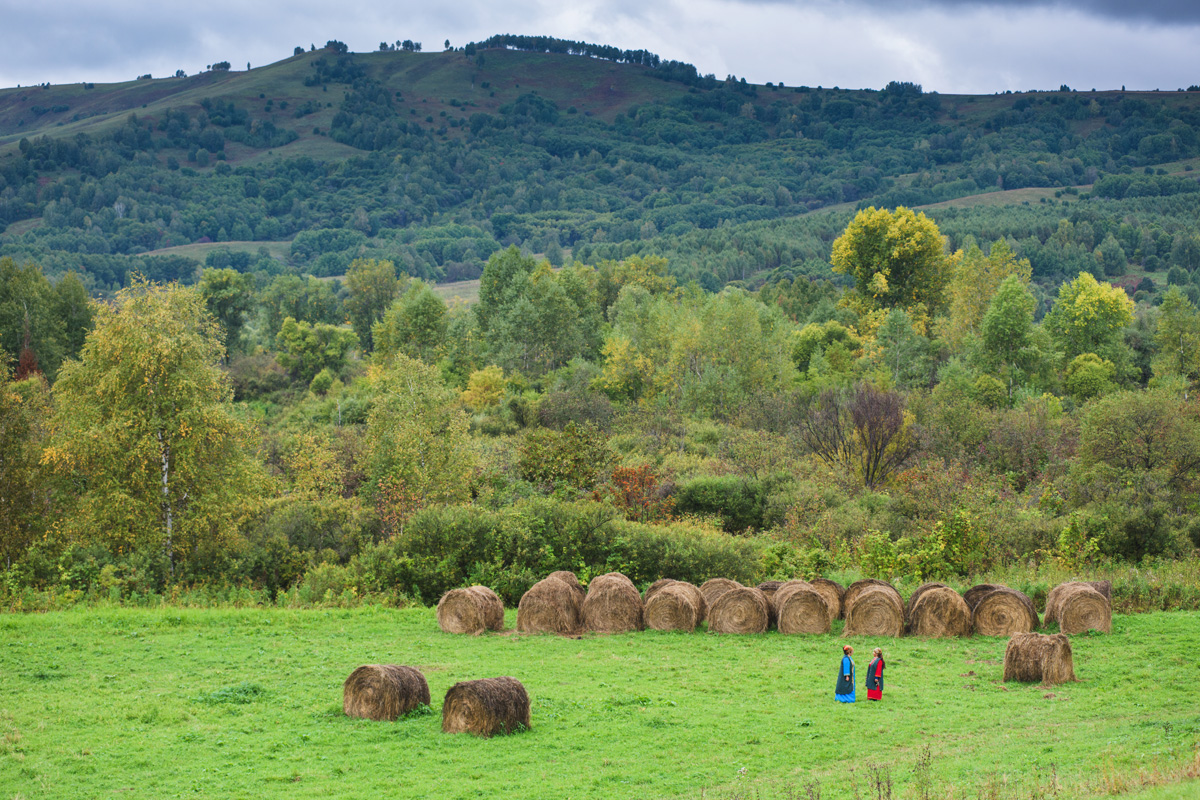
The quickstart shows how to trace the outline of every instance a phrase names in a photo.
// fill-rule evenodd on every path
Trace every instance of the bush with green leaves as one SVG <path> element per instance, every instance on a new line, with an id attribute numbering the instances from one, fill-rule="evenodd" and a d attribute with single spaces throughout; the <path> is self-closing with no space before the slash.
<path id="1" fill-rule="evenodd" d="M 763 527 L 767 496 L 763 481 L 737 476 L 713 476 L 697 478 L 679 487 L 676 496 L 676 509 L 682 514 L 690 514 L 719 517 L 726 532 L 735 533 Z"/>

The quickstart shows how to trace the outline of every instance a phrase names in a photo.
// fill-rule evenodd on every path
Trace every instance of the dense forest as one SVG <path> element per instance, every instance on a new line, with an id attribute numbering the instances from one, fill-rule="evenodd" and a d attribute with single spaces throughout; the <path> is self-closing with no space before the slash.
<path id="1" fill-rule="evenodd" d="M 547 571 L 624 572 L 640 584 L 660 577 L 760 579 L 846 570 L 893 579 L 963 579 L 1018 565 L 1095 566 L 1196 557 L 1200 427 L 1192 383 L 1200 377 L 1200 246 L 1195 93 L 1052 92 L 945 98 L 899 82 L 878 91 L 756 85 L 704 75 L 650 53 L 528 37 L 498 37 L 454 51 L 423 55 L 417 46 L 353 55 L 337 42 L 254 72 L 0 91 L 0 485 L 0 593 L 9 607 L 34 607 L 52 597 L 148 598 L 192 587 L 245 587 L 272 599 L 428 601 L 464 582 L 486 583 L 511 602 Z M 478 279 L 477 297 L 446 300 L 437 282 Z"/>

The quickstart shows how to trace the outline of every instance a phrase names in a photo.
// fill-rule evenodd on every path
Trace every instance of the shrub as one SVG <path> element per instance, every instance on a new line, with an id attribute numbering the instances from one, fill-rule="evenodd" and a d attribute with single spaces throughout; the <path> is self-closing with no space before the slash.
<path id="1" fill-rule="evenodd" d="M 679 512 L 685 514 L 712 515 L 719 517 L 726 531 L 732 533 L 763 527 L 764 510 L 766 505 L 766 492 L 761 481 L 735 476 L 700 477 L 680 487 L 676 497 L 676 506 Z"/>
<path id="2" fill-rule="evenodd" d="M 531 482 L 552 486 L 562 485 L 575 489 L 589 489 L 595 486 L 612 466 L 613 454 L 603 433 L 593 425 L 567 422 L 562 431 L 538 429 L 528 431 L 519 447 L 517 467 L 521 477 Z"/>

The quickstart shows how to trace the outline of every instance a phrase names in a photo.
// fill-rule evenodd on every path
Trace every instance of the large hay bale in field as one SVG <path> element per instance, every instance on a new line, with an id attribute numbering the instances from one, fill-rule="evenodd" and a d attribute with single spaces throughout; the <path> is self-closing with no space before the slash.
<path id="1" fill-rule="evenodd" d="M 1106 598 L 1111 606 L 1112 598 L 1112 583 L 1108 580 L 1101 580 L 1099 581 L 1085 581 L 1085 583 L 1093 588 Z"/>
<path id="2" fill-rule="evenodd" d="M 904 600 L 898 590 L 888 582 L 874 579 L 863 579 L 852 584 L 846 590 L 842 600 L 843 616 L 848 618 L 853 605 L 861 594 L 872 588 L 882 589 L 893 595 L 900 608 L 903 620 Z"/>
<path id="3" fill-rule="evenodd" d="M 643 594 L 643 603 L 648 604 L 651 598 L 659 591 L 666 586 L 678 582 L 670 578 L 660 578 L 654 582 L 647 588 Z"/>
<path id="4" fill-rule="evenodd" d="M 550 632 L 565 635 L 576 635 L 582 630 L 582 595 L 569 585 L 558 578 L 550 577 L 536 583 L 523 595 L 518 605 L 517 630 L 524 633 Z"/>
<path id="5" fill-rule="evenodd" d="M 1036 633 L 1021 633 L 1013 636 L 1006 647 L 1004 664 L 1003 681 L 1040 682 L 1049 685 L 1075 681 L 1071 644 L 1067 636 L 1063 634 L 1047 635 Z"/>
<path id="6" fill-rule="evenodd" d="M 946 588 L 945 584 L 937 582 L 929 582 L 921 585 L 910 595 L 905 605 L 905 613 L 906 621 L 911 615 L 912 609 L 916 602 L 923 593 L 935 588 Z"/>
<path id="7" fill-rule="evenodd" d="M 421 705 L 430 705 L 430 694 L 427 682 L 420 671 L 410 666 L 373 664 L 360 666 L 351 673 L 343 685 L 343 711 L 348 716 L 374 720 L 392 721 Z"/>
<path id="8" fill-rule="evenodd" d="M 709 631 L 717 633 L 750 634 L 767 632 L 769 625 L 769 604 L 761 589 L 739 586 L 720 595 L 715 603 L 709 608 L 708 619 Z"/>
<path id="9" fill-rule="evenodd" d="M 978 600 L 972 612 L 972 627 L 975 633 L 987 636 L 1011 636 L 1018 633 L 1028 633 L 1038 628 L 1038 617 L 1029 598 L 1021 592 L 1003 586 L 985 594 Z"/>
<path id="10" fill-rule="evenodd" d="M 447 692 L 444 700 L 442 730 L 447 733 L 461 733 L 466 732 L 485 737 L 514 732 L 531 727 L 529 696 L 522 684 L 515 678 L 505 676 L 456 683 Z"/>
<path id="11" fill-rule="evenodd" d="M 577 591 L 581 598 L 585 593 L 583 586 L 579 583 L 578 579 L 574 572 L 562 570 L 553 572 L 546 577 L 559 579 Z"/>
<path id="12" fill-rule="evenodd" d="M 910 635 L 932 638 L 967 636 L 972 633 L 972 614 L 964 599 L 953 589 L 943 586 L 932 586 L 923 590 L 917 598 L 908 615 L 906 629 Z"/>
<path id="13" fill-rule="evenodd" d="M 1058 622 L 1062 634 L 1074 634 L 1089 630 L 1111 633 L 1111 602 L 1088 582 L 1073 582 L 1058 585 L 1048 594 L 1044 623 Z"/>
<path id="14" fill-rule="evenodd" d="M 821 594 L 825 599 L 830 609 L 831 619 L 840 619 L 843 615 L 843 599 L 846 589 L 839 584 L 826 578 L 816 578 L 809 582 L 814 590 Z"/>
<path id="15" fill-rule="evenodd" d="M 1000 585 L 990 584 L 980 584 L 972 587 L 966 591 L 963 595 L 964 600 L 973 612 L 980 599 L 989 592 L 1002 588 L 1007 588 Z"/>
<path id="16" fill-rule="evenodd" d="M 857 636 L 864 635 L 898 637 L 902 634 L 904 626 L 904 607 L 897 591 L 888 584 L 864 586 L 858 591 L 852 603 L 847 603 L 844 636 Z"/>
<path id="17" fill-rule="evenodd" d="M 459 634 L 480 634 L 487 630 L 503 631 L 504 617 L 503 601 L 489 588 L 477 585 L 465 588 L 453 589 L 444 594 L 438 603 L 436 613 L 439 626 L 445 632 Z"/>
<path id="18" fill-rule="evenodd" d="M 645 606 L 644 616 L 646 627 L 661 631 L 693 631 L 702 620 L 698 604 L 704 604 L 703 597 L 697 588 L 689 584 L 681 582 L 673 582 L 656 591 Z"/>
<path id="19" fill-rule="evenodd" d="M 829 633 L 832 619 L 831 611 L 825 597 L 810 584 L 803 581 L 790 581 L 781 585 L 776 591 L 772 600 L 775 610 L 777 630 L 782 634 L 808 634 Z"/>
<path id="20" fill-rule="evenodd" d="M 599 633 L 620 633 L 642 630 L 644 626 L 643 617 L 644 608 L 641 596 L 632 583 L 625 575 L 618 573 L 608 573 L 591 579 L 582 608 L 585 629 Z"/>
<path id="21" fill-rule="evenodd" d="M 736 581 L 725 578 L 713 578 L 704 582 L 699 588 L 703 595 L 710 613 L 713 607 L 722 594 L 733 589 L 742 588 L 742 585 Z"/>

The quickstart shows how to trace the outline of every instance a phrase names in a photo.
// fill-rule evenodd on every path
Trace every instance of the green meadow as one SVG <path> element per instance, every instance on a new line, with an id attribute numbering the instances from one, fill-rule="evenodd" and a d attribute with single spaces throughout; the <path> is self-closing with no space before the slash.
<path id="1" fill-rule="evenodd" d="M 883 703 L 860 701 L 851 707 L 833 702 L 832 691 L 843 640 L 836 636 L 731 636 L 656 633 L 569 638 L 500 634 L 466 638 L 440 632 L 432 609 L 367 608 L 318 610 L 89 609 L 0 617 L 0 798 L 322 797 L 455 798 L 497 797 L 600 798 L 1061 798 L 1122 796 L 1150 800 L 1193 798 L 1200 794 L 1200 705 L 1197 690 L 1200 617 L 1192 611 L 1116 616 L 1112 634 L 1072 637 L 1077 683 L 1052 687 L 1001 683 L 1004 639 L 854 641 L 860 671 L 878 644 L 889 660 Z M 457 681 L 501 675 L 519 677 L 532 697 L 532 730 L 488 740 L 440 733 L 440 704 L 447 689 Z M 418 665 L 431 685 L 432 709 L 392 723 L 352 720 L 341 714 L 341 682 L 364 662 Z"/>

